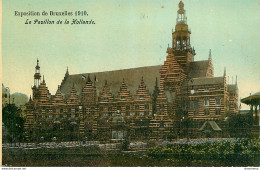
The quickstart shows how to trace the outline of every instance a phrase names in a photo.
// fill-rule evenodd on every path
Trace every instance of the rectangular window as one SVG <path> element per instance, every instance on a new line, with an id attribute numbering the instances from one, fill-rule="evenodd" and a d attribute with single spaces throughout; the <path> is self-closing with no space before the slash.
<path id="1" fill-rule="evenodd" d="M 219 109 L 218 107 L 216 110 L 216 115 L 220 115 L 221 111 L 220 107 Z"/>
<path id="2" fill-rule="evenodd" d="M 159 109 L 164 110 L 165 107 L 164 104 L 159 104 Z M 185 102 L 185 106 L 186 108 L 186 104 Z"/>
<path id="3" fill-rule="evenodd" d="M 190 101 L 190 108 L 193 109 L 194 109 L 194 101 Z"/>
<path id="4" fill-rule="evenodd" d="M 139 112 L 139 116 L 144 116 L 144 112 Z"/>
<path id="5" fill-rule="evenodd" d="M 209 90 L 210 89 L 206 88 L 205 87 L 204 92 L 209 92 Z"/>
<path id="6" fill-rule="evenodd" d="M 145 107 L 145 109 L 149 109 L 149 104 L 146 104 Z"/>
<path id="7" fill-rule="evenodd" d="M 209 106 L 209 100 L 204 100 L 204 106 Z"/>
<path id="8" fill-rule="evenodd" d="M 216 99 L 215 101 L 215 105 L 219 106 L 221 104 L 220 99 Z"/>
<path id="9" fill-rule="evenodd" d="M 130 117 L 134 117 L 136 115 L 134 113 L 130 113 Z"/>
<path id="10" fill-rule="evenodd" d="M 135 105 L 135 110 L 139 110 L 139 105 Z"/>

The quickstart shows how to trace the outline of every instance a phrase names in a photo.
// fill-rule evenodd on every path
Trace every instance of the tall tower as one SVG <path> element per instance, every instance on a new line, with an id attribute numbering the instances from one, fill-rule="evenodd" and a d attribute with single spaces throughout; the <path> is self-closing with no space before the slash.
<path id="1" fill-rule="evenodd" d="M 176 50 L 186 50 L 191 49 L 190 40 L 190 35 L 191 33 L 188 28 L 187 21 L 186 12 L 184 9 L 184 5 L 182 1 L 180 1 L 178 7 L 179 5 L 179 9 L 177 12 L 177 17 L 176 21 L 175 32 L 172 33 L 172 48 Z"/>
<path id="2" fill-rule="evenodd" d="M 34 81 L 34 85 L 37 89 L 40 84 L 41 77 L 40 72 L 39 60 L 37 58 L 37 64 L 35 68 Z"/>
<path id="3" fill-rule="evenodd" d="M 37 65 L 35 67 L 34 82 L 34 86 L 32 88 L 33 96 L 32 94 L 34 100 L 35 99 L 38 97 L 38 88 L 40 84 L 41 79 L 40 68 L 39 64 L 39 60 L 37 58 Z"/>
<path id="4" fill-rule="evenodd" d="M 172 34 L 172 48 L 173 52 L 176 57 L 176 59 L 181 66 L 182 66 L 186 73 L 188 70 L 189 64 L 194 60 L 195 50 L 191 47 L 190 40 L 190 36 L 191 32 L 188 27 L 187 22 L 186 12 L 184 8 L 184 4 L 181 0 L 178 5 L 179 9 L 177 12 L 177 16 L 175 30 Z"/>

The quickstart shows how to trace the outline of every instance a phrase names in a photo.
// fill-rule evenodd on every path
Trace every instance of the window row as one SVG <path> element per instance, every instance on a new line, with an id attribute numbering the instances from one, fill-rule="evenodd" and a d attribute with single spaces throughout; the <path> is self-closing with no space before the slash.
<path id="1" fill-rule="evenodd" d="M 130 109 L 135 110 L 140 110 L 142 107 L 142 105 L 136 105 L 132 106 L 128 105 L 126 107 L 125 105 L 125 110 L 132 110 Z M 150 108 L 149 104 L 147 104 L 143 106 L 145 110 L 149 110 Z M 117 105 L 116 110 L 122 110 L 123 108 L 123 106 L 118 106 Z M 100 108 L 99 106 L 99 111 L 104 111 L 105 108 L 106 110 L 106 108 L 101 106 Z M 111 107 L 110 105 L 107 109 L 108 111 L 112 111 L 113 109 L 112 105 Z"/>
<path id="2" fill-rule="evenodd" d="M 63 115 L 48 115 L 44 116 L 46 115 L 38 116 L 38 118 L 46 119 L 61 118 L 75 118 L 79 117 L 79 114 L 67 114 L 69 115 L 65 114 Z"/>

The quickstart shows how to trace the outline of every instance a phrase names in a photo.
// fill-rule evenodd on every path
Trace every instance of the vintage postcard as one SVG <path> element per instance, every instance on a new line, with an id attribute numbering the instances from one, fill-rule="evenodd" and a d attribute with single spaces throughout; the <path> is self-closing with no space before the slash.
<path id="1" fill-rule="evenodd" d="M 260 167 L 260 149 L 259 132 L 260 78 L 260 31 L 260 0 L 213 0 L 209 1 L 199 0 L 135 0 L 131 1 L 115 0 L 108 1 L 44 0 L 35 1 L 31 0 L 3 0 L 2 5 L 2 30 L 1 34 L 2 82 L 2 166 L 10 167 L 151 167 Z"/>

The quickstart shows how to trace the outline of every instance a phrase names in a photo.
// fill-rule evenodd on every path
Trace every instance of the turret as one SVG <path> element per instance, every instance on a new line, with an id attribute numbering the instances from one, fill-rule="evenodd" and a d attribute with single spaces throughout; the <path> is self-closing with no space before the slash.
<path id="1" fill-rule="evenodd" d="M 180 1 L 179 4 L 179 9 L 177 12 L 177 17 L 176 21 L 175 32 L 172 33 L 172 48 L 176 50 L 188 50 L 192 51 L 192 49 L 190 43 L 190 35 L 191 33 L 189 29 L 188 28 L 187 21 L 186 12 L 184 9 L 184 5 L 182 1 Z"/>
<path id="2" fill-rule="evenodd" d="M 37 58 L 37 64 L 35 68 L 34 81 L 34 85 L 37 89 L 40 84 L 41 77 L 40 70 L 39 61 Z"/>

